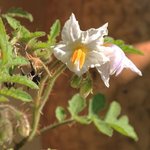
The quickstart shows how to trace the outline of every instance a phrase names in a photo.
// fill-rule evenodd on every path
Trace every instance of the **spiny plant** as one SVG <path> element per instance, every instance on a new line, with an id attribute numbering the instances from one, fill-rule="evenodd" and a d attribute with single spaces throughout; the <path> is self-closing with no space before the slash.
<path id="1" fill-rule="evenodd" d="M 73 123 L 78 123 L 86 125 L 92 124 L 102 133 L 108 136 L 112 136 L 114 131 L 116 131 L 135 140 L 139 140 L 133 128 L 129 123 L 127 115 L 120 116 L 121 110 L 120 104 L 116 101 L 110 103 L 109 107 L 106 107 L 105 97 L 102 93 L 93 94 L 93 81 L 89 71 L 82 76 L 73 75 L 70 83 L 71 87 L 76 89 L 80 92 L 76 94 L 68 101 L 68 106 L 65 108 L 58 106 L 55 112 L 57 120 L 53 123 L 39 130 L 39 123 L 42 110 L 46 103 L 56 80 L 66 68 L 66 65 L 53 57 L 53 49 L 57 43 L 57 38 L 60 33 L 60 21 L 56 20 L 50 29 L 50 33 L 47 34 L 42 31 L 31 32 L 24 26 L 20 22 L 17 18 L 24 18 L 32 22 L 33 18 L 31 14 L 19 8 L 13 8 L 4 13 L 2 13 L 0 19 L 0 142 L 1 148 L 5 149 L 9 148 L 17 150 L 33 139 L 38 134 L 65 124 Z M 119 46 L 125 52 L 137 54 L 141 54 L 143 53 L 130 45 L 126 45 L 123 41 L 114 39 L 110 37 L 104 37 L 105 44 L 114 44 Z M 31 121 L 29 121 L 28 115 L 15 106 L 13 102 L 17 100 L 31 108 Z M 45 42 L 40 38 L 44 36 L 48 36 Z M 9 29 L 7 34 L 5 25 L 6 25 Z M 105 109 L 106 114 L 102 113 L 103 109 Z M 34 91 L 35 96 L 31 95 Z"/>

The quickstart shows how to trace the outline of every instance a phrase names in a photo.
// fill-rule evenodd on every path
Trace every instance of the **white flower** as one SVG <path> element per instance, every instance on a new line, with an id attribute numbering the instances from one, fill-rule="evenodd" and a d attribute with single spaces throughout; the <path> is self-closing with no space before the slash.
<path id="1" fill-rule="evenodd" d="M 104 44 L 104 40 L 103 36 L 107 35 L 107 28 L 108 24 L 107 23 L 101 27 L 97 29 L 92 28 L 86 31 L 81 31 L 78 22 L 75 17 L 73 13 L 69 19 L 70 20 L 67 20 L 62 30 L 61 37 L 62 35 L 62 41 L 55 46 L 53 50 L 55 57 L 65 63 L 70 70 L 79 76 L 80 76 L 86 72 L 87 72 L 89 68 L 93 68 L 96 67 L 96 68 L 100 74 L 102 79 L 107 87 L 109 87 L 109 83 L 110 75 L 116 74 L 117 76 L 123 69 L 124 68 L 128 68 L 140 75 L 142 75 L 139 69 L 127 58 L 122 50 L 117 46 L 116 45 Z"/>
<path id="2" fill-rule="evenodd" d="M 109 76 L 114 74 L 119 75 L 124 68 L 128 68 L 132 70 L 134 72 L 141 76 L 142 74 L 140 70 L 134 65 L 132 61 L 127 58 L 124 53 L 119 47 L 115 45 L 110 44 L 108 45 L 100 47 L 104 50 L 105 55 L 109 58 L 110 61 L 98 67 L 97 68 L 98 71 L 101 75 L 101 77 L 107 87 L 109 87 L 109 81 L 110 77 Z"/>
<path id="3" fill-rule="evenodd" d="M 92 68 L 100 66 L 110 60 L 108 58 L 103 51 L 104 50 L 100 48 L 103 43 L 103 36 L 108 34 L 107 33 L 107 28 L 108 24 L 106 24 L 101 27 L 97 29 L 92 28 L 86 31 L 81 31 L 78 22 L 75 17 L 73 13 L 68 21 L 67 20 L 62 30 L 61 37 L 62 37 L 62 41 L 55 46 L 53 50 L 55 57 L 65 63 L 69 69 L 79 76 L 88 71 L 89 68 Z"/>

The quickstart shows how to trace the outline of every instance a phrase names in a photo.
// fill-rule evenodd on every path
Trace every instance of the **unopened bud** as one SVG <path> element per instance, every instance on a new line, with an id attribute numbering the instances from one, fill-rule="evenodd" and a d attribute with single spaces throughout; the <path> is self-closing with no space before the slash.
<path id="1" fill-rule="evenodd" d="M 89 77 L 87 77 L 82 83 L 80 89 L 80 95 L 84 97 L 85 99 L 91 92 L 92 94 L 92 86 L 93 88 L 92 79 Z"/>
<path id="2" fill-rule="evenodd" d="M 71 87 L 75 88 L 79 88 L 81 84 L 82 78 L 82 76 L 80 77 L 76 75 L 73 75 L 72 79 L 71 80 L 71 84 L 70 82 L 71 86 Z"/>

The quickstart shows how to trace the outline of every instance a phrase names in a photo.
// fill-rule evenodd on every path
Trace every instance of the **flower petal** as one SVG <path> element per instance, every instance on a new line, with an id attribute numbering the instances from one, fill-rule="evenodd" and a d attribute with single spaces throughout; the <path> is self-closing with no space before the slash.
<path id="1" fill-rule="evenodd" d="M 101 66 L 97 67 L 97 69 L 100 74 L 102 79 L 107 87 L 109 87 L 109 76 L 114 74 L 119 75 L 124 68 L 128 68 L 134 72 L 141 76 L 142 74 L 140 70 L 134 65 L 132 61 L 128 59 L 124 53 L 119 47 L 115 45 L 111 45 L 110 47 L 103 47 L 101 48 L 105 51 L 104 52 L 109 59 L 111 61 L 107 62 Z"/>
<path id="2" fill-rule="evenodd" d="M 108 28 L 108 23 L 105 24 L 99 28 L 95 29 L 96 28 L 92 28 L 86 31 L 82 31 L 81 36 L 82 39 L 81 39 L 83 43 L 87 44 L 88 43 L 89 44 L 93 42 L 94 42 L 94 43 L 98 41 L 99 44 L 103 44 L 104 41 L 103 36 L 107 35 L 108 33 L 107 26 Z"/>
<path id="3" fill-rule="evenodd" d="M 110 49 L 105 50 L 105 53 L 108 55 L 109 54 L 108 58 L 109 56 L 110 60 L 110 65 L 111 71 L 110 69 L 110 74 L 112 74 L 116 73 L 116 75 L 119 75 L 124 68 L 128 68 L 134 72 L 141 76 L 142 74 L 140 70 L 136 67 L 130 59 L 128 59 L 122 50 L 122 49 L 115 45 L 113 45 L 109 48 L 111 48 L 111 52 Z"/>
<path id="4" fill-rule="evenodd" d="M 106 63 L 99 67 L 96 67 L 97 71 L 100 73 L 101 77 L 101 78 L 106 86 L 107 87 L 109 87 L 110 73 L 110 66 L 108 61 L 107 63 Z"/>
<path id="5" fill-rule="evenodd" d="M 86 65 L 91 68 L 97 67 L 102 65 L 109 61 L 109 59 L 101 52 L 95 51 L 91 51 L 87 53 L 85 64 Z"/>
<path id="6" fill-rule="evenodd" d="M 61 33 L 62 39 L 63 41 L 67 43 L 72 42 L 73 42 L 79 39 L 81 34 L 80 28 L 77 20 L 76 19 L 74 14 L 72 14 L 69 19 L 70 20 L 67 20 L 62 30 L 62 35 Z"/>
<path id="7" fill-rule="evenodd" d="M 60 59 L 63 63 L 67 64 L 65 63 L 70 59 L 72 52 L 70 51 L 70 47 L 64 44 L 59 44 L 55 46 L 53 50 L 53 52 L 55 56 L 59 61 Z"/>

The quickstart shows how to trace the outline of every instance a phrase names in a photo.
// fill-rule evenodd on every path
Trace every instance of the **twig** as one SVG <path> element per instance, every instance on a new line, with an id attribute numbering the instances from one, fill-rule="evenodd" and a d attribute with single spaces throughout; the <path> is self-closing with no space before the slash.
<path id="1" fill-rule="evenodd" d="M 55 128 L 66 124 L 72 123 L 74 120 L 75 119 L 70 119 L 66 120 L 56 123 L 50 125 L 45 127 L 40 130 L 40 133 L 44 133 L 44 132 Z"/>

